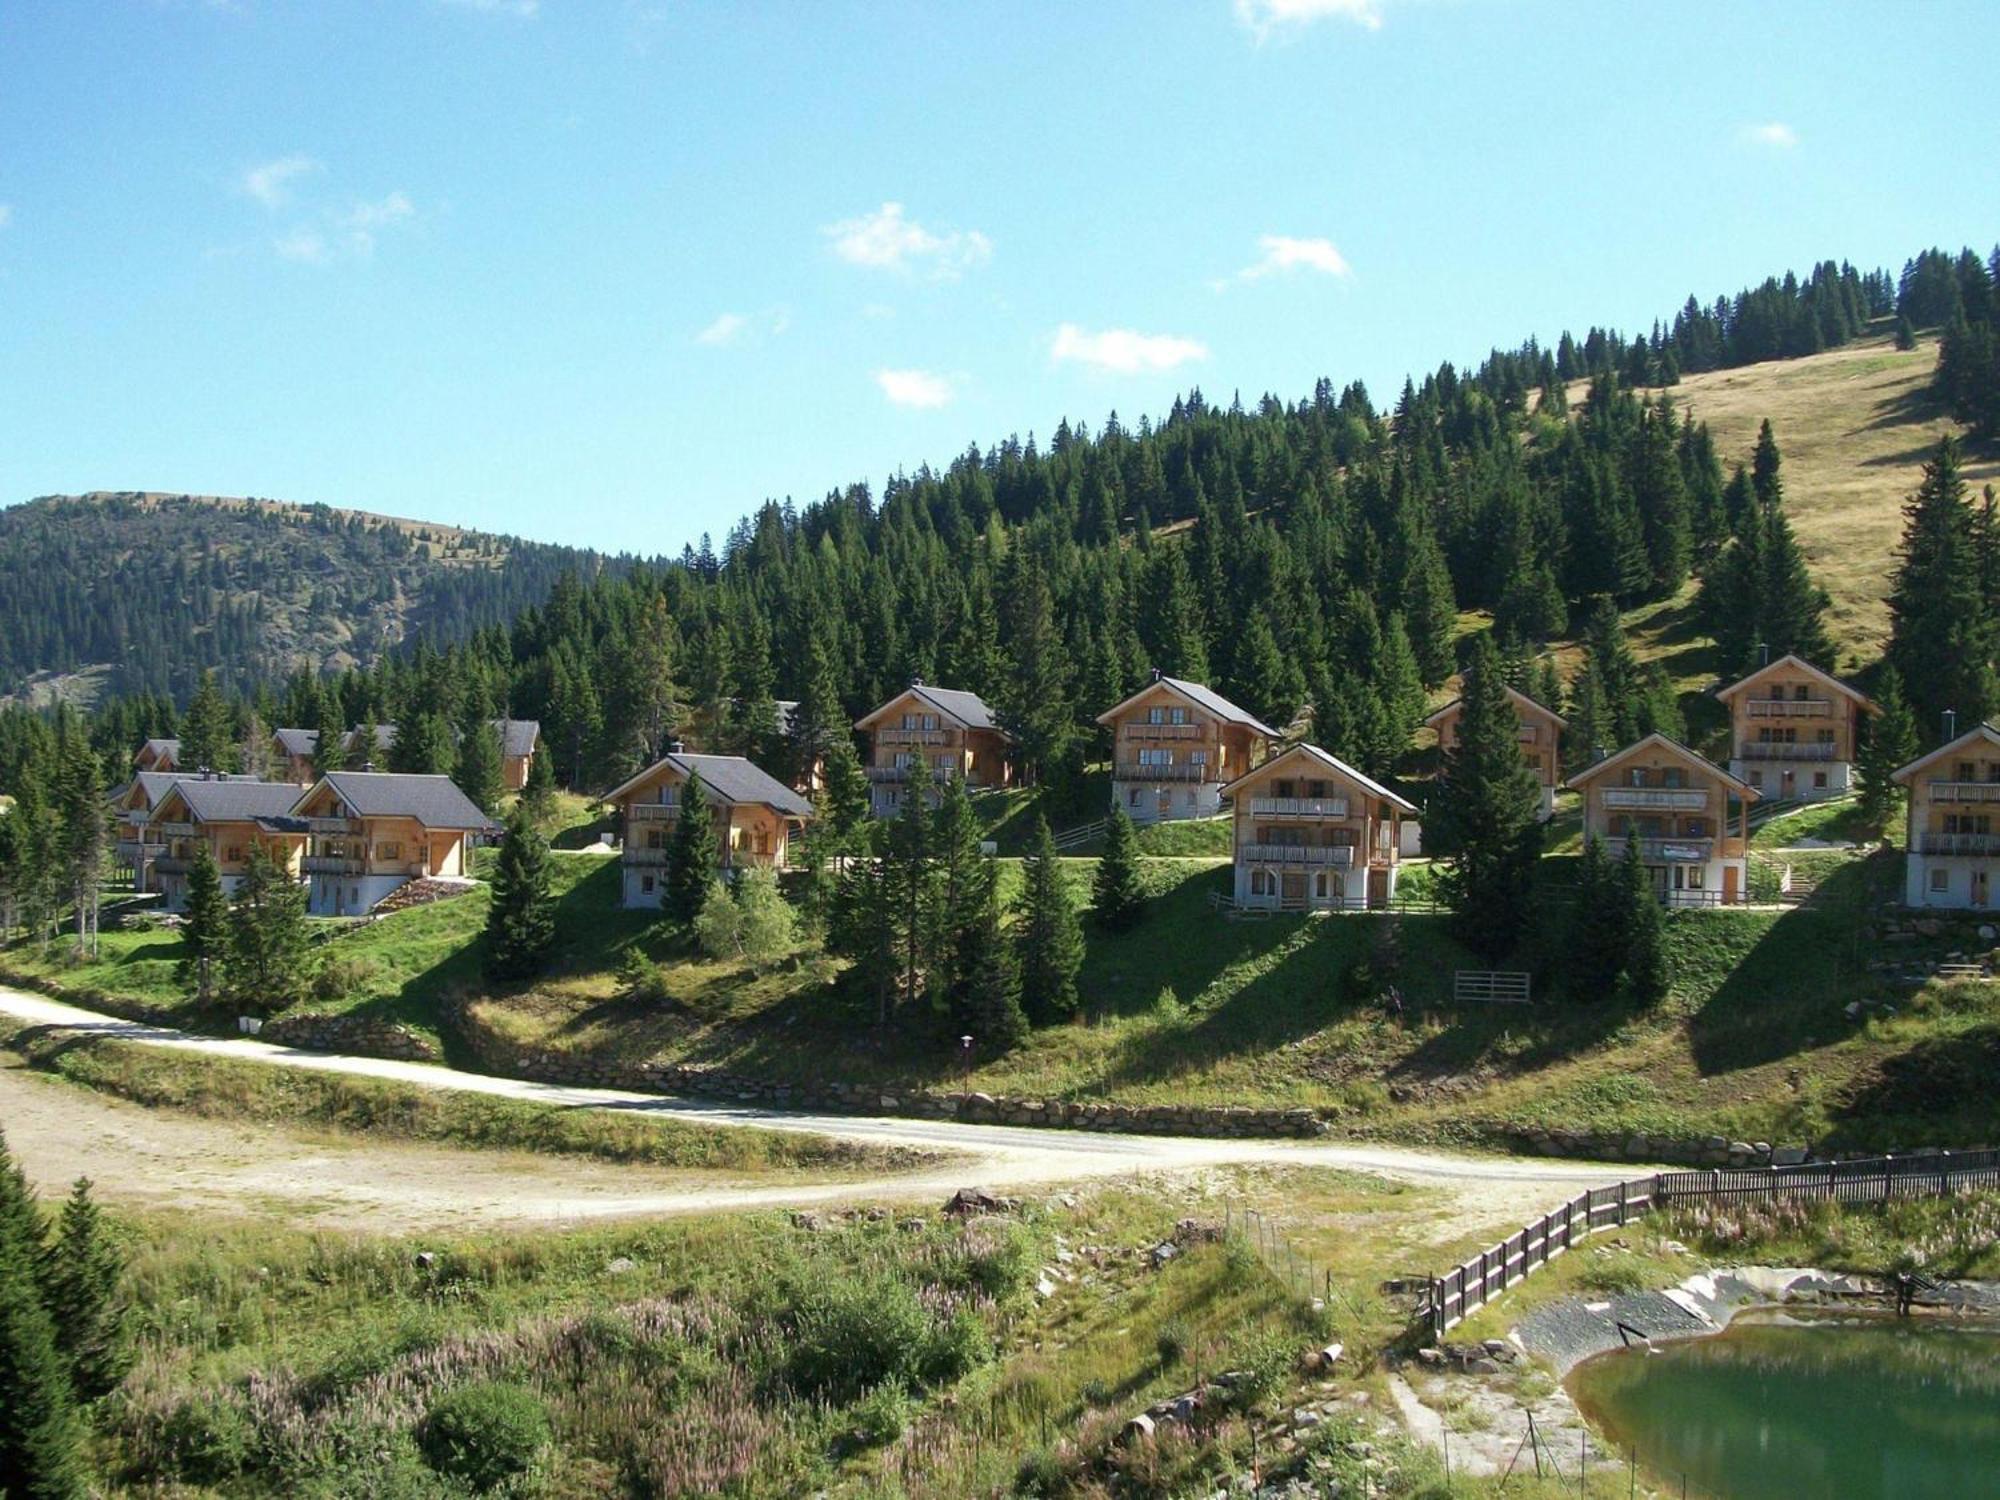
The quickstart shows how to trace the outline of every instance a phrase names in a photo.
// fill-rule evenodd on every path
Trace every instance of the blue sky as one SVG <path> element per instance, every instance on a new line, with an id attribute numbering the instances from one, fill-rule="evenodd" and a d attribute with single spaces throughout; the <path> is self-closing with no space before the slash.
<path id="1" fill-rule="evenodd" d="M 1593 321 L 1641 325 L 1679 305 L 1826 256 L 1897 266 L 1914 248 L 1997 238 L 2000 5 L 1533 4 L 1512 0 L 1186 0 L 1096 4 L 617 0 L 7 0 L 0 26 L 0 502 L 91 488 L 161 488 L 321 501 L 603 547 L 668 553 L 774 495 L 807 500 L 1008 435 L 1163 411 L 1180 389 L 1301 396 L 1322 373 L 1392 399 L 1405 373 Z"/>

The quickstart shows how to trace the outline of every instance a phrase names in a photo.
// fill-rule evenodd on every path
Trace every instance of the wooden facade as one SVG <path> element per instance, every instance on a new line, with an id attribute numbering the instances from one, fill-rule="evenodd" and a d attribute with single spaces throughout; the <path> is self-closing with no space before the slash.
<path id="1" fill-rule="evenodd" d="M 1097 722 L 1112 732 L 1112 800 L 1135 824 L 1214 816 L 1221 812 L 1220 790 L 1252 768 L 1277 739 L 1277 732 L 1203 685 L 1156 674 L 1154 682 L 1099 716 Z"/>
<path id="2" fill-rule="evenodd" d="M 609 793 L 604 799 L 617 809 L 621 840 L 622 905 L 635 908 L 660 906 L 672 833 L 682 811 L 685 785 L 698 774 L 718 843 L 718 862 L 725 875 L 744 868 L 783 868 L 789 860 L 791 838 L 811 813 L 803 797 L 742 757 L 697 755 L 676 750 Z"/>
<path id="3" fill-rule="evenodd" d="M 1568 722 L 1542 704 L 1510 687 L 1505 690 L 1509 701 L 1515 711 L 1522 754 L 1534 773 L 1541 789 L 1540 817 L 1545 821 L 1553 815 L 1555 790 L 1561 783 L 1561 739 Z M 1441 753 L 1456 748 L 1459 722 L 1463 714 L 1463 699 L 1454 699 L 1425 719 L 1425 724 L 1436 732 Z"/>
<path id="4" fill-rule="evenodd" d="M 1612 858 L 1620 856 L 1628 839 L 1635 837 L 1655 892 L 1666 905 L 1732 905 L 1748 900 L 1748 805 L 1759 798 L 1755 788 L 1665 735 L 1652 734 L 1570 777 L 1568 785 L 1581 795 L 1584 837 L 1601 839 Z"/>
<path id="5" fill-rule="evenodd" d="M 216 864 L 225 893 L 233 894 L 247 871 L 253 850 L 261 848 L 291 880 L 299 878 L 306 839 L 301 832 L 272 829 L 263 820 L 282 809 L 297 789 L 281 784 L 245 782 L 220 783 L 255 791 L 269 807 L 246 807 L 225 816 L 206 815 L 195 804 L 199 791 L 191 793 L 189 781 L 176 781 L 153 809 L 147 829 L 160 850 L 151 860 L 152 874 L 169 912 L 185 909 L 188 875 L 199 849 L 205 846 Z"/>
<path id="6" fill-rule="evenodd" d="M 974 693 L 934 688 L 918 681 L 854 724 L 870 740 L 864 771 L 871 785 L 871 811 L 878 817 L 894 817 L 912 784 L 958 777 L 975 789 L 1003 788 L 1012 782 L 1011 738 L 999 727 L 987 705 Z"/>
<path id="7" fill-rule="evenodd" d="M 2000 895 L 2000 801 L 2000 731 L 1990 724 L 1981 724 L 1896 771 L 1892 777 L 1908 791 L 1906 819 L 1906 905 L 1969 910 L 1992 909 Z"/>
<path id="8" fill-rule="evenodd" d="M 1753 786 L 1766 798 L 1815 800 L 1846 795 L 1852 788 L 1861 716 L 1875 707 L 1865 696 L 1801 658 L 1789 654 L 1718 690 L 1717 697 L 1729 707 L 1731 718 L 1731 774 Z"/>
<path id="9" fill-rule="evenodd" d="M 1402 824 L 1416 817 L 1415 805 L 1316 746 L 1299 745 L 1267 760 L 1221 791 L 1233 814 L 1234 900 L 1239 907 L 1275 910 L 1354 910 L 1385 907 L 1394 899 L 1403 843 Z"/>

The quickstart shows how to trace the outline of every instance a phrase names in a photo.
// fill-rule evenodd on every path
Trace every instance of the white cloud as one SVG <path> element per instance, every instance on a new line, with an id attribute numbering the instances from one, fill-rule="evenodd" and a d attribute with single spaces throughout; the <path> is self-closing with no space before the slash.
<path id="1" fill-rule="evenodd" d="M 704 345 L 723 346 L 732 343 L 741 335 L 748 321 L 739 314 L 724 312 L 695 335 L 695 341 Z"/>
<path id="2" fill-rule="evenodd" d="M 1220 291 L 1233 281 L 1255 281 L 1274 275 L 1287 275 L 1305 270 L 1345 280 L 1352 276 L 1352 267 L 1331 240 L 1323 237 L 1303 238 L 1283 235 L 1267 234 L 1258 238 L 1258 258 L 1231 277 L 1212 284 Z"/>
<path id="3" fill-rule="evenodd" d="M 931 230 L 906 217 L 902 203 L 885 202 L 879 210 L 827 226 L 821 232 L 831 240 L 834 253 L 849 264 L 902 272 L 922 270 L 936 279 L 949 279 L 991 258 L 992 242 L 979 231 Z"/>
<path id="4" fill-rule="evenodd" d="M 239 190 L 268 208 L 278 208 L 289 199 L 291 181 L 318 168 L 319 164 L 311 158 L 302 154 L 292 154 L 246 169 L 239 181 Z"/>
<path id="5" fill-rule="evenodd" d="M 395 190 L 379 200 L 358 202 L 346 211 L 331 215 L 331 223 L 342 233 L 347 250 L 360 258 L 372 255 L 380 232 L 411 219 L 415 214 L 414 205 L 405 193 Z"/>
<path id="6" fill-rule="evenodd" d="M 308 229 L 299 229 L 274 239 L 271 247 L 280 258 L 304 264 L 326 265 L 333 257 L 332 249 L 322 234 Z"/>
<path id="7" fill-rule="evenodd" d="M 1798 145 L 1798 135 L 1791 125 L 1780 122 L 1768 122 L 1743 126 L 1742 138 L 1750 144 L 1779 149 L 1788 149 Z"/>
<path id="8" fill-rule="evenodd" d="M 343 210 L 323 212 L 316 221 L 302 224 L 271 240 L 272 249 L 280 258 L 298 263 L 323 266 L 342 260 L 366 260 L 374 254 L 380 234 L 417 216 L 415 206 L 405 192 L 395 191 L 377 200 L 356 202 Z"/>
<path id="9" fill-rule="evenodd" d="M 883 369 L 876 372 L 875 380 L 887 399 L 894 405 L 920 409 L 936 409 L 948 405 L 955 397 L 955 386 L 951 377 L 919 369 Z"/>
<path id="10" fill-rule="evenodd" d="M 1171 335 L 1149 335 L 1126 329 L 1109 329 L 1092 333 L 1068 322 L 1059 326 L 1052 343 L 1052 358 L 1057 362 L 1076 362 L 1107 371 L 1124 374 L 1170 370 L 1182 364 L 1206 359 L 1210 350 L 1197 340 Z"/>
<path id="11" fill-rule="evenodd" d="M 1276 33 L 1299 29 L 1318 21 L 1331 18 L 1345 20 L 1369 30 L 1379 30 L 1382 24 L 1381 0 L 1233 0 L 1237 21 L 1262 41 Z"/>
<path id="12" fill-rule="evenodd" d="M 11 224 L 13 216 L 13 206 L 9 203 L 0 202 L 0 229 L 4 229 Z"/>

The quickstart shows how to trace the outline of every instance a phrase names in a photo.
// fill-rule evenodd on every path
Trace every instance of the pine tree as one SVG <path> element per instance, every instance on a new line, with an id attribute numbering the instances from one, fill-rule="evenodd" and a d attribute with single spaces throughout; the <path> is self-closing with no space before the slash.
<path id="1" fill-rule="evenodd" d="M 182 928 L 182 956 L 177 966 L 177 976 L 184 985 L 191 984 L 196 1002 L 206 1005 L 215 997 L 217 972 L 226 962 L 230 941 L 230 911 L 218 868 L 208 841 L 197 841 L 188 874 L 186 900 Z"/>
<path id="2" fill-rule="evenodd" d="M 180 739 L 180 765 L 190 772 L 228 772 L 234 769 L 229 708 L 221 696 L 212 671 L 204 671 L 184 718 Z"/>
<path id="3" fill-rule="evenodd" d="M 346 737 L 347 728 L 337 694 L 328 693 L 322 697 L 313 756 L 313 769 L 321 775 L 345 769 L 347 764 Z"/>
<path id="4" fill-rule="evenodd" d="M 520 801 L 538 828 L 546 826 L 554 814 L 556 793 L 553 758 L 546 750 L 539 747 L 530 759 L 527 774 Z"/>
<path id="5" fill-rule="evenodd" d="M 503 750 L 499 730 L 483 713 L 472 713 L 462 728 L 453 780 L 471 801 L 489 816 L 496 812 L 505 791 Z"/>
<path id="6" fill-rule="evenodd" d="M 898 971 L 896 990 L 901 999 L 911 1002 L 924 990 L 938 956 L 939 894 L 933 844 L 933 825 L 928 803 L 932 790 L 927 767 L 914 766 L 897 816 L 888 828 L 882 858 L 883 875 L 881 919 L 890 932 Z"/>
<path id="7" fill-rule="evenodd" d="M 126 1261 L 107 1233 L 86 1177 L 77 1181 L 58 1218 L 54 1239 L 43 1250 L 38 1273 L 45 1302 L 55 1317 L 55 1348 L 66 1362 L 73 1394 L 79 1403 L 93 1403 L 116 1388 L 131 1365 L 132 1354 L 127 1335 L 127 1307 L 121 1293 Z"/>
<path id="8" fill-rule="evenodd" d="M 0 1477 L 5 1479 L 8 1494 L 32 1500 L 80 1500 L 88 1493 L 81 1453 L 84 1433 L 37 1272 L 41 1243 L 39 1218 L 26 1184 L 0 1136 Z"/>
<path id="9" fill-rule="evenodd" d="M 1955 710 L 1960 727 L 1969 727 L 1986 719 L 2000 704 L 2000 683 L 1993 672 L 1997 628 L 1992 606 L 1979 589 L 1973 514 L 1965 499 L 1957 438 L 1947 435 L 1925 467 L 1923 481 L 1904 510 L 1905 521 L 1899 565 L 1889 601 L 1893 629 L 1887 655 L 1901 675 L 1921 736 L 1927 742 L 1939 732 L 1945 710 Z"/>
<path id="10" fill-rule="evenodd" d="M 831 830 L 843 850 L 854 832 L 867 822 L 870 804 L 869 786 L 851 735 L 844 732 L 835 737 L 827 749 L 824 784 L 815 817 Z"/>
<path id="11" fill-rule="evenodd" d="M 1146 899 L 1140 875 L 1136 835 L 1132 823 L 1122 807 L 1114 806 L 1108 820 L 1104 852 L 1097 865 L 1093 881 L 1092 914 L 1098 925 L 1106 931 L 1124 931 L 1137 924 L 1145 913 Z"/>
<path id="12" fill-rule="evenodd" d="M 104 790 L 98 761 L 74 715 L 65 714 L 58 723 L 56 809 L 59 821 L 63 881 L 72 903 L 79 957 L 93 957 L 96 951 L 98 904 L 103 881 L 108 829 Z"/>
<path id="13" fill-rule="evenodd" d="M 703 782 L 698 773 L 689 776 L 681 791 L 680 808 L 667 843 L 662 906 L 667 919 L 683 932 L 691 932 L 719 872 L 719 846 Z"/>
<path id="14" fill-rule="evenodd" d="M 509 815 L 494 869 L 486 926 L 485 974 L 495 980 L 517 980 L 535 977 L 545 968 L 556 939 L 556 907 L 550 884 L 548 849 L 524 802 L 517 802 Z"/>
<path id="15" fill-rule="evenodd" d="M 1875 706 L 1867 721 L 1856 765 L 1859 779 L 1859 810 L 1868 827 L 1885 829 L 1898 804 L 1901 789 L 1892 779 L 1894 771 L 1917 757 L 1919 743 L 1915 721 L 1903 693 L 1901 677 L 1893 665 L 1885 663 L 1878 677 L 1873 699 Z"/>
<path id="16" fill-rule="evenodd" d="M 1516 950 L 1529 930 L 1535 909 L 1533 885 L 1541 841 L 1539 785 L 1520 750 L 1518 717 L 1510 703 L 1490 635 L 1477 637 L 1465 677 L 1456 745 L 1447 753 L 1433 806 L 1450 852 L 1443 886 L 1461 942 L 1491 962 Z"/>
<path id="17" fill-rule="evenodd" d="M 242 773 L 260 780 L 271 780 L 277 771 L 277 751 L 263 719 L 254 709 L 246 716 L 242 741 L 239 752 L 239 765 Z"/>
<path id="18" fill-rule="evenodd" d="M 1617 878 L 1626 900 L 1625 947 L 1623 958 L 1624 981 L 1629 998 L 1646 1006 L 1665 998 L 1670 984 L 1665 946 L 1664 916 L 1643 863 L 1636 837 L 1627 838 Z"/>
<path id="19" fill-rule="evenodd" d="M 1606 855 L 1601 838 L 1587 837 L 1579 864 L 1576 889 L 1564 949 L 1566 991 L 1575 1000 L 1595 1002 L 1613 997 L 1622 981 L 1629 946 L 1630 898 L 1619 868 Z"/>
<path id="20" fill-rule="evenodd" d="M 974 929 L 982 922 L 997 875 L 993 861 L 982 852 L 983 828 L 961 777 L 945 778 L 931 830 L 931 854 L 935 867 L 937 917 L 935 943 L 947 988 L 956 995 L 971 981 L 968 952 Z"/>
<path id="21" fill-rule="evenodd" d="M 1049 1025 L 1071 1018 L 1078 1008 L 1077 976 L 1083 957 L 1083 938 L 1047 820 L 1039 817 L 1032 847 L 1022 864 L 1022 889 L 1017 902 L 1016 947 L 1022 1009 L 1034 1025 Z"/>
<path id="22" fill-rule="evenodd" d="M 1030 1028 L 1020 1002 L 1013 958 L 1001 926 L 997 890 L 988 888 L 979 921 L 968 931 L 959 956 L 966 975 L 958 1009 L 959 1023 L 987 1055 L 1003 1055 L 1027 1039 Z"/>
<path id="23" fill-rule="evenodd" d="M 1209 671 L 1201 608 L 1183 550 L 1178 544 L 1157 547 L 1145 571 L 1145 603 L 1140 622 L 1140 632 L 1152 662 L 1164 674 L 1198 682 L 1207 682 Z"/>
<path id="24" fill-rule="evenodd" d="M 425 710 L 405 717 L 398 725 L 389 750 L 389 770 L 406 774 L 453 775 L 458 754 L 449 726 L 443 714 L 432 710 Z"/>
<path id="25" fill-rule="evenodd" d="M 307 890 L 276 863 L 262 844 L 254 841 L 232 906 L 225 976 L 229 997 L 243 1012 L 276 1012 L 305 997 L 316 965 L 306 923 Z"/>
<path id="26" fill-rule="evenodd" d="M 809 641 L 804 688 L 786 726 L 784 758 L 792 785 L 803 787 L 809 785 L 817 767 L 821 769 L 836 738 L 850 738 L 847 717 L 842 711 L 835 676 L 821 641 L 815 636 Z"/>

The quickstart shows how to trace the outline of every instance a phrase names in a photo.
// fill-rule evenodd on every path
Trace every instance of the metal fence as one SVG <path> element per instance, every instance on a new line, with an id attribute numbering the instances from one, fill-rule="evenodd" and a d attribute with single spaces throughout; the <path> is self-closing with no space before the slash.
<path id="1" fill-rule="evenodd" d="M 1453 993 L 1455 1002 L 1464 1003 L 1471 1002 L 1525 1004 L 1531 1000 L 1531 976 L 1527 971 L 1455 970 L 1454 975 Z"/>
<path id="2" fill-rule="evenodd" d="M 1437 1337 L 1595 1231 L 1625 1224 L 1654 1209 L 1692 1201 L 1772 1201 L 1785 1198 L 1872 1202 L 1948 1194 L 1968 1187 L 2000 1185 L 2000 1151 L 1981 1149 L 1776 1167 L 1674 1171 L 1626 1181 L 1582 1193 L 1431 1281 L 1418 1315 Z"/>

